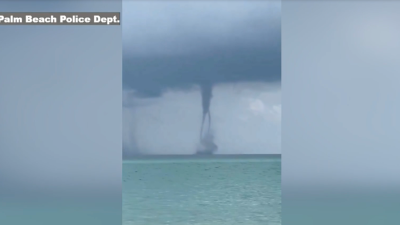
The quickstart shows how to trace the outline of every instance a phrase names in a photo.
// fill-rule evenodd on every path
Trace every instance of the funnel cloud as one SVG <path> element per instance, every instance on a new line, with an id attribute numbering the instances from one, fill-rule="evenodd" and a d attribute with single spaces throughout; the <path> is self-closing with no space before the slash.
<path id="1" fill-rule="evenodd" d="M 197 154 L 211 154 L 215 152 L 218 148 L 218 147 L 214 142 L 214 138 L 212 134 L 210 133 L 211 125 L 211 118 L 210 107 L 212 95 L 212 86 L 211 82 L 204 81 L 200 85 L 202 101 L 202 105 L 203 113 L 201 129 L 200 134 L 200 142 L 201 146 L 197 150 Z M 204 124 L 206 116 L 208 116 L 208 128 L 205 132 L 207 133 L 203 134 L 203 132 Z"/>

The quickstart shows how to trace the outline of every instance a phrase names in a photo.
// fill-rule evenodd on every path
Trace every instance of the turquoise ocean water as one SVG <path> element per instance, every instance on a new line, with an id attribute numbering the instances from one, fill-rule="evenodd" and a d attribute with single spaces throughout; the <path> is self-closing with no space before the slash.
<path id="1" fill-rule="evenodd" d="M 222 156 L 216 157 L 211 156 L 202 158 L 186 157 L 181 158 L 171 157 L 157 157 L 129 160 L 124 160 L 123 167 L 123 225 L 264 225 L 281 225 L 281 162 L 280 157 L 254 156 L 247 157 L 235 156 L 226 157 Z"/>

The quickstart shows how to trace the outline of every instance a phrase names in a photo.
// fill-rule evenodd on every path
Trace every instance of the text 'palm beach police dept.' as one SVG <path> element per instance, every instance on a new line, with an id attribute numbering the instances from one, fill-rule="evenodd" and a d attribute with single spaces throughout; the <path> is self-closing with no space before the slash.
<path id="1" fill-rule="evenodd" d="M 83 17 L 84 16 L 74 15 L 70 16 L 64 15 L 59 15 L 39 16 L 41 17 L 30 15 L 18 16 L 10 15 L 8 16 L 0 15 L 0 23 L 7 24 L 65 24 L 104 24 L 108 25 L 113 24 L 119 24 L 120 22 L 117 16 L 107 17 L 99 15 L 95 15 Z"/>

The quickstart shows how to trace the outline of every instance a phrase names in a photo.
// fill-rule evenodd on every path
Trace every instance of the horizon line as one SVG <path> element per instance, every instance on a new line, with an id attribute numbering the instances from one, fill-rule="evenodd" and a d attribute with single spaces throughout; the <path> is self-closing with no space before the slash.
<path id="1" fill-rule="evenodd" d="M 211 158 L 232 157 L 239 157 L 237 156 L 244 157 L 256 157 L 260 158 L 268 157 L 266 158 L 275 157 L 281 158 L 283 154 L 279 153 L 281 154 L 221 154 L 205 155 L 185 154 L 141 154 L 129 156 L 125 156 L 124 155 L 123 160 L 135 159 L 154 158 L 203 158 L 207 159 Z"/>

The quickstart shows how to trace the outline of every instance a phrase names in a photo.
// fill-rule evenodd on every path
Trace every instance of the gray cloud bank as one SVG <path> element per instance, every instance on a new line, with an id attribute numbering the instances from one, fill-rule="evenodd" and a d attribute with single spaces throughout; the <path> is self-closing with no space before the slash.
<path id="1" fill-rule="evenodd" d="M 123 38 L 124 48 L 123 71 L 123 82 L 124 88 L 135 89 L 140 96 L 160 96 L 165 89 L 172 88 L 189 88 L 205 80 L 215 83 L 259 81 L 274 82 L 280 82 L 281 76 L 281 49 L 280 1 L 262 1 L 212 2 L 208 1 L 200 2 L 192 1 L 188 2 L 176 1 L 160 2 L 156 1 L 142 2 L 130 1 L 123 4 Z"/>

